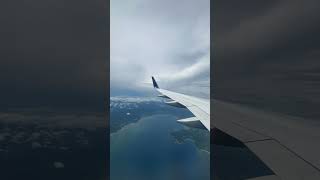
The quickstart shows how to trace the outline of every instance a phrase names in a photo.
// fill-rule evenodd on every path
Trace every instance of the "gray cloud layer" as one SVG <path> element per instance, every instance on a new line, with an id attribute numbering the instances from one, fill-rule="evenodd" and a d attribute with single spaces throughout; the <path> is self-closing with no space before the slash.
<path id="1" fill-rule="evenodd" d="M 38 106 L 101 106 L 103 109 L 103 100 L 106 94 L 107 74 L 107 54 L 106 49 L 108 32 L 107 21 L 108 13 L 107 2 L 98 0 L 90 1 L 61 0 L 53 1 L 11 1 L 6 0 L 0 2 L 0 17 L 1 21 L 0 38 L 0 74 L 1 90 L 0 97 L 1 101 L 0 105 L 5 107 L 10 106 L 29 106 L 33 105 Z"/>
<path id="2" fill-rule="evenodd" d="M 319 62 L 320 18 L 319 12 L 320 2 L 315 0 L 305 1 L 287 1 L 289 0 L 260 2 L 249 0 L 240 2 L 232 0 L 226 1 L 215 1 L 214 7 L 213 26 L 213 49 L 215 53 L 213 64 L 214 77 L 213 81 L 215 84 L 213 96 L 217 98 L 224 99 L 246 103 L 257 104 L 283 112 L 308 116 L 320 116 L 314 108 L 320 103 L 319 82 L 320 78 L 319 74 L 320 64 Z"/>
<path id="3" fill-rule="evenodd" d="M 168 88 L 172 87 L 178 83 L 182 86 L 190 85 L 190 82 L 206 81 L 205 85 L 209 86 L 210 59 L 209 61 L 210 54 L 209 50 L 210 44 L 209 20 L 210 16 L 209 7 L 210 1 L 206 0 L 196 1 L 189 0 L 179 1 L 154 1 L 146 0 L 126 1 L 111 0 L 111 57 L 111 88 L 118 89 L 128 88 L 130 87 L 134 90 L 142 90 L 146 87 L 142 87 L 145 82 L 150 82 L 150 76 L 153 75 L 164 85 Z M 209 94 L 208 87 L 205 91 Z"/>

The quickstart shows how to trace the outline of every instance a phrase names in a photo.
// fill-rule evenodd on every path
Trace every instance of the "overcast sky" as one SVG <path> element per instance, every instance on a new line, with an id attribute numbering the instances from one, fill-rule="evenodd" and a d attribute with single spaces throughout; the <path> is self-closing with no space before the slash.
<path id="1" fill-rule="evenodd" d="M 87 107 L 95 110 L 99 108 L 104 111 L 105 99 L 109 88 L 106 87 L 108 83 L 108 62 L 109 56 L 106 52 L 109 33 L 108 21 L 109 9 L 107 6 L 107 1 L 95 0 L 90 1 L 84 0 L 54 0 L 28 1 L 18 0 L 14 2 L 9 0 L 0 1 L 0 20 L 2 24 L 0 30 L 0 79 L 1 85 L 0 100 L 0 109 L 6 109 L 9 107 L 54 107 L 65 108 Z"/>
<path id="2" fill-rule="evenodd" d="M 283 0 L 257 1 L 255 0 L 223 0 L 219 1 L 214 1 L 213 18 L 214 27 L 212 35 L 214 40 L 214 64 L 213 70 L 214 91 L 212 98 L 243 103 L 256 105 L 276 111 L 303 116 L 316 117 L 319 119 L 320 115 L 318 109 L 320 102 L 320 60 L 320 15 L 319 13 L 320 1 L 316 0 L 301 1 Z"/>
<path id="3" fill-rule="evenodd" d="M 111 75 L 110 82 L 113 95 L 125 89 L 129 90 L 138 91 L 150 90 L 151 84 L 151 76 L 153 75 L 158 81 L 160 87 L 179 91 L 187 92 L 200 96 L 209 96 L 210 50 L 210 0 L 182 0 L 177 1 L 165 0 L 161 1 L 155 0 L 111 0 L 110 46 L 111 50 L 110 59 Z"/>

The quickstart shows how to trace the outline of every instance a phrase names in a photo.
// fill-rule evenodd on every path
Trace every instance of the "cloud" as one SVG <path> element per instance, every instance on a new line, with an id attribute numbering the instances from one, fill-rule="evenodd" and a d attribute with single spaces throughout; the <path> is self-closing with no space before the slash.
<path id="1" fill-rule="evenodd" d="M 0 97 L 1 101 L 0 106 L 73 106 L 100 106 L 103 102 L 106 87 L 108 67 L 106 48 L 106 44 L 108 33 L 108 29 L 106 25 L 108 17 L 108 9 L 105 1 L 96 0 L 92 1 L 59 0 L 55 1 L 46 0 L 42 1 L 30 1 L 26 2 L 19 0 L 16 2 L 5 0 L 0 3 L 2 28 L 0 30 L 0 74 L 1 90 Z"/>
<path id="2" fill-rule="evenodd" d="M 108 123 L 106 121 L 103 113 L 83 112 L 82 113 L 76 112 L 60 112 L 46 111 L 34 109 L 28 109 L 27 111 L 21 110 L 14 112 L 0 112 L 0 123 L 7 124 L 18 124 L 22 126 L 35 125 L 42 128 L 78 128 L 87 129 L 106 128 Z"/>
<path id="3" fill-rule="evenodd" d="M 213 5 L 214 9 L 213 21 L 214 25 L 213 32 L 214 55 L 213 60 L 213 73 L 214 91 L 213 96 L 216 98 L 258 105 L 282 112 L 313 116 L 317 114 L 313 107 L 320 102 L 318 92 L 314 89 L 319 89 L 319 84 L 314 83 L 320 79 L 317 73 L 320 67 L 318 59 L 320 55 L 320 37 L 319 33 L 320 25 L 320 17 L 318 9 L 320 2 L 315 0 L 302 2 L 285 0 L 277 1 L 256 2 L 251 0 L 243 1 L 228 0 L 223 2 L 217 2 Z"/>
<path id="4" fill-rule="evenodd" d="M 210 65 L 210 60 L 209 62 L 210 57 L 206 56 L 204 56 L 195 63 L 185 68 L 180 71 L 170 75 L 163 75 L 162 78 L 164 78 L 169 81 L 178 82 L 182 80 L 187 80 L 196 79 L 200 77 L 200 79 L 206 78 L 209 79 Z M 208 53 L 207 55 L 209 55 Z"/>
<path id="5" fill-rule="evenodd" d="M 116 96 L 114 97 L 110 97 L 110 107 L 111 105 L 111 104 L 116 103 L 128 103 L 137 104 L 141 103 L 156 102 L 160 102 L 161 100 L 161 98 L 155 97 L 122 97 Z"/>
<path id="6" fill-rule="evenodd" d="M 150 76 L 158 77 L 167 84 L 172 84 L 178 81 L 182 84 L 191 79 L 190 76 L 196 76 L 200 79 L 200 74 L 209 74 L 210 68 L 206 65 L 210 64 L 209 51 L 210 44 L 209 7 L 210 1 L 206 0 L 196 1 L 184 0 L 183 2 L 138 0 L 128 2 L 124 0 L 120 1 L 111 0 L 111 57 L 111 88 L 115 87 L 120 88 L 131 88 L 137 90 L 146 90 L 142 84 L 145 82 L 150 82 Z"/>

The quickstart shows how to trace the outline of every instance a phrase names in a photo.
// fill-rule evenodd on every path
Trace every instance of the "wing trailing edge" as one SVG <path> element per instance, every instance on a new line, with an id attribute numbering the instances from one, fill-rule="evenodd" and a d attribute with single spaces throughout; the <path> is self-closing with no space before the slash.
<path id="1" fill-rule="evenodd" d="M 196 128 L 202 129 L 206 129 L 206 128 L 197 117 L 189 117 L 191 118 L 187 118 L 178 120 L 176 121 L 186 126 Z"/>
<path id="2" fill-rule="evenodd" d="M 166 104 L 172 106 L 181 108 L 185 108 L 187 107 L 178 102 L 173 100 L 174 101 L 169 101 L 165 102 Z"/>
<path id="3" fill-rule="evenodd" d="M 169 97 L 162 94 L 158 95 L 158 97 L 170 99 Z"/>

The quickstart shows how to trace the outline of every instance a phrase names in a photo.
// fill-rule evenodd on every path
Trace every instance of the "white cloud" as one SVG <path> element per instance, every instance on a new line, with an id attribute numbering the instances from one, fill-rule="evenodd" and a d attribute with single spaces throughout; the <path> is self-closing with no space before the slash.
<path id="1" fill-rule="evenodd" d="M 209 18 L 210 0 L 192 0 L 172 1 L 166 0 L 162 1 L 152 0 L 111 0 L 111 63 L 111 84 L 112 88 L 127 88 L 140 89 L 144 87 L 143 82 L 150 82 L 150 76 L 152 75 L 158 78 L 167 85 L 170 84 L 190 85 L 190 83 L 204 82 L 209 83 L 210 59 L 210 25 Z M 207 88 L 207 95 L 210 90 Z"/>

